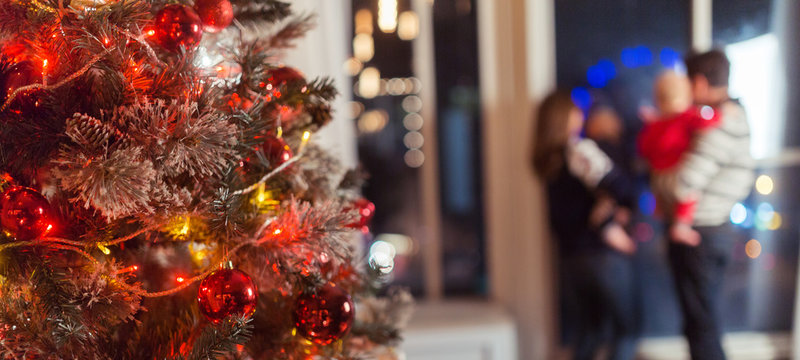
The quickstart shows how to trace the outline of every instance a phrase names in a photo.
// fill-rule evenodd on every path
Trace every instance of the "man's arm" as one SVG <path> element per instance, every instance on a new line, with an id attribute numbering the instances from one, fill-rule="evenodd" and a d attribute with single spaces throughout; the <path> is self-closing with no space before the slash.
<path id="1" fill-rule="evenodd" d="M 725 103 L 722 108 L 722 117 L 719 126 L 697 135 L 694 148 L 686 155 L 678 173 L 678 183 L 675 189 L 675 197 L 682 202 L 689 202 L 694 201 L 706 191 L 709 185 L 719 173 L 722 168 L 736 161 L 733 156 L 742 152 L 741 146 L 750 136 L 749 128 L 743 110 L 739 106 L 732 103 Z"/>

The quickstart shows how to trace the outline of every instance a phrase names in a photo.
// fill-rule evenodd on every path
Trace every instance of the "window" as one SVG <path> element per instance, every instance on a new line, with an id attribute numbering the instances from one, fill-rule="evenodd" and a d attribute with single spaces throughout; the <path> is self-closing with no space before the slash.
<path id="1" fill-rule="evenodd" d="M 767 0 L 736 0 L 723 3 L 714 2 L 713 15 L 713 29 L 714 43 L 725 50 L 732 64 L 730 91 L 733 96 L 739 98 L 748 113 L 752 135 L 751 153 L 759 160 L 759 176 L 752 196 L 732 212 L 731 219 L 741 230 L 746 241 L 739 243 L 734 255 L 726 291 L 726 313 L 731 314 L 726 325 L 730 328 L 745 330 L 788 331 L 792 329 L 792 318 L 784 315 L 793 313 L 798 264 L 798 229 L 796 223 L 800 210 L 795 200 L 800 194 L 792 184 L 800 172 L 800 163 L 786 159 L 792 152 L 792 147 L 797 145 L 797 133 L 790 130 L 797 124 L 786 120 L 795 118 L 786 116 L 786 89 L 783 53 L 786 49 L 784 34 L 780 33 L 781 14 L 785 11 L 777 8 L 790 3 Z"/>
<path id="2" fill-rule="evenodd" d="M 366 244 L 374 264 L 375 257 L 383 259 L 387 282 L 410 287 L 416 295 L 422 295 L 426 290 L 451 296 L 484 294 L 486 290 L 481 193 L 480 135 L 477 65 L 476 21 L 472 0 L 444 2 L 389 0 L 353 0 L 353 56 L 346 65 L 354 80 L 353 116 L 357 123 L 359 156 L 365 169 L 371 176 L 365 189 L 365 196 L 375 203 L 377 210 Z M 387 253 L 392 259 L 390 268 Z"/>

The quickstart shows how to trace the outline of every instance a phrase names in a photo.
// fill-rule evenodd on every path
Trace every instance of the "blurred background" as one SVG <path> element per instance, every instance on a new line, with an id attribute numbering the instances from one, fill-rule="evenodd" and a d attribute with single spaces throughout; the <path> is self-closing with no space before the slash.
<path id="1" fill-rule="evenodd" d="M 666 69 L 681 69 L 683 55 L 691 49 L 723 48 L 732 63 L 730 92 L 746 107 L 752 132 L 751 152 L 758 162 L 758 179 L 750 197 L 732 209 L 729 220 L 738 230 L 724 287 L 725 347 L 731 359 L 791 359 L 794 339 L 800 228 L 800 189 L 800 120 L 798 116 L 800 2 L 789 0 L 347 0 L 335 1 L 303 0 L 300 5 L 318 14 L 319 28 L 289 56 L 309 75 L 335 74 L 343 98 L 336 106 L 337 118 L 324 140 L 354 167 L 357 163 L 370 175 L 364 194 L 377 208 L 370 230 L 363 238 L 365 264 L 380 272 L 384 283 L 409 287 L 421 303 L 405 337 L 404 354 L 409 359 L 548 359 L 569 358 L 563 349 L 564 311 L 559 311 L 559 282 L 541 186 L 528 165 L 534 111 L 541 98 L 556 87 L 568 90 L 574 102 L 585 111 L 598 104 L 613 107 L 622 119 L 626 146 L 634 153 L 635 136 L 642 126 L 636 112 L 642 105 L 652 105 L 654 76 Z M 643 177 L 637 184 L 637 205 L 631 232 L 637 243 L 635 289 L 642 337 L 636 357 L 643 359 L 683 359 L 689 356 L 680 333 L 680 314 L 667 263 L 662 225 L 653 217 L 655 201 Z"/>

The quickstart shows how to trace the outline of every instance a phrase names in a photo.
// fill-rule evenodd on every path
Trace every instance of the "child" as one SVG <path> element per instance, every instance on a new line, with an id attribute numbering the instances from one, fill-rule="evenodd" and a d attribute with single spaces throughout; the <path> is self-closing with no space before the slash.
<path id="1" fill-rule="evenodd" d="M 633 359 L 635 348 L 635 315 L 632 308 L 632 282 L 622 281 L 626 276 L 620 276 L 618 260 L 635 251 L 635 243 L 614 219 L 613 211 L 604 219 L 594 224 L 590 221 L 591 214 L 598 205 L 598 197 L 601 191 L 610 195 L 619 203 L 629 203 L 627 192 L 632 188 L 626 182 L 627 177 L 620 175 L 619 169 L 593 140 L 579 138 L 583 125 L 583 114 L 572 102 L 568 94 L 557 92 L 547 97 L 539 108 L 535 138 L 533 165 L 538 175 L 547 182 L 550 223 L 557 242 L 566 313 L 575 316 L 575 323 L 567 323 L 574 332 L 574 360 L 593 359 L 602 344 L 601 338 L 607 324 L 613 329 L 609 349 L 609 359 L 620 360 Z"/>
<path id="2" fill-rule="evenodd" d="M 622 120 L 612 107 L 598 104 L 590 109 L 587 116 L 585 126 L 585 136 L 594 141 L 598 146 L 612 161 L 620 170 L 621 175 L 630 178 L 630 172 L 627 167 L 629 159 L 623 145 L 624 126 Z M 626 227 L 630 221 L 632 203 L 619 203 L 611 196 L 602 193 L 597 199 L 597 204 L 590 217 L 590 223 L 597 225 L 613 215 L 616 223 Z"/>
<path id="3" fill-rule="evenodd" d="M 659 209 L 674 225 L 675 231 L 683 232 L 684 236 L 675 237 L 686 241 L 689 246 L 700 241 L 699 235 L 691 229 L 694 215 L 694 208 L 698 197 L 695 193 L 676 194 L 677 170 L 684 156 L 691 148 L 694 137 L 703 131 L 715 127 L 719 122 L 719 118 L 714 110 L 707 105 L 700 108 L 693 106 L 691 86 L 688 78 L 673 71 L 666 71 L 657 78 L 654 88 L 654 96 L 658 114 L 654 116 L 649 114 L 643 114 L 646 124 L 638 139 L 638 146 L 641 154 L 651 166 L 651 188 L 656 198 Z"/>

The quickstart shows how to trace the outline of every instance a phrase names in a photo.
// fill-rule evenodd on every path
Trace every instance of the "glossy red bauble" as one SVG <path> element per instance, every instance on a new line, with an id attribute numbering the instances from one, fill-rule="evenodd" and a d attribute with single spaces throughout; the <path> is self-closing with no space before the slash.
<path id="1" fill-rule="evenodd" d="M 293 156 L 291 149 L 282 138 L 280 138 L 270 135 L 266 135 L 264 141 L 258 149 L 264 156 L 272 168 L 277 167 L 290 160 Z"/>
<path id="2" fill-rule="evenodd" d="M 374 216 L 376 208 L 372 202 L 365 198 L 360 198 L 353 203 L 353 207 L 346 210 L 353 210 L 357 211 L 358 215 L 357 221 L 347 226 L 361 229 L 366 232 L 368 231 L 368 226 L 370 222 Z"/>
<path id="3" fill-rule="evenodd" d="M 294 313 L 295 325 L 299 334 L 306 338 L 318 344 L 325 345 L 342 338 L 351 328 L 355 315 L 354 305 L 350 295 L 341 288 L 329 282 L 314 293 L 301 294 L 296 301 Z"/>
<path id="4" fill-rule="evenodd" d="M 304 77 L 300 71 L 294 68 L 286 66 L 281 66 L 269 70 L 267 84 L 273 85 L 271 87 L 276 87 L 284 85 L 288 83 L 297 81 L 304 80 Z"/>
<path id="5" fill-rule="evenodd" d="M 18 88 L 36 83 L 40 83 L 42 80 L 42 73 L 38 71 L 32 62 L 28 61 L 22 61 L 9 66 L 7 70 L 0 75 L 0 99 L 3 102 Z M 19 95 L 16 99 L 20 99 Z"/>
<path id="6" fill-rule="evenodd" d="M 212 33 L 218 32 L 230 25 L 234 17 L 233 9 L 229 0 L 196 0 L 194 8 L 202 21 L 205 31 Z"/>
<path id="7" fill-rule="evenodd" d="M 2 83 L 0 83 L 0 89 L 4 97 L 8 96 L 18 88 L 35 83 L 41 82 L 41 73 L 36 70 L 32 62 L 28 61 L 24 61 L 11 65 L 7 71 L 2 76 Z"/>
<path id="8" fill-rule="evenodd" d="M 267 80 L 261 84 L 268 92 L 268 99 L 275 98 L 279 98 L 283 95 L 278 88 L 287 84 L 305 80 L 304 76 L 298 70 L 291 67 L 281 66 L 269 70 Z"/>
<path id="9" fill-rule="evenodd" d="M 47 199 L 38 192 L 29 188 L 18 186 L 12 186 L 4 192 L 0 201 L 0 223 L 3 229 L 20 241 L 25 241 L 35 239 L 43 236 L 49 233 L 54 227 L 51 207 Z"/>
<path id="10" fill-rule="evenodd" d="M 255 312 L 258 294 L 257 289 L 250 276 L 238 269 L 221 269 L 213 272 L 200 282 L 198 293 L 198 305 L 204 316 L 214 323 L 218 323 L 231 315 L 250 316 Z"/>
<path id="11" fill-rule="evenodd" d="M 201 19 L 195 11 L 190 6 L 176 4 L 166 6 L 157 13 L 154 22 L 154 34 L 158 43 L 164 48 L 170 51 L 176 51 L 182 46 L 188 49 L 192 49 L 198 45 L 202 37 L 203 24 Z"/>

